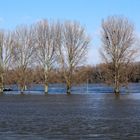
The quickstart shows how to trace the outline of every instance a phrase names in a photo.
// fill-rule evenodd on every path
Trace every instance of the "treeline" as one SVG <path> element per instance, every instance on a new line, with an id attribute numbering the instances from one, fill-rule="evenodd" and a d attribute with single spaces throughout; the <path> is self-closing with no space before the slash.
<path id="1" fill-rule="evenodd" d="M 72 82 L 74 85 L 83 84 L 88 82 L 89 83 L 106 83 L 107 79 L 108 76 L 106 75 L 107 73 L 105 64 L 99 64 L 95 66 L 88 65 L 86 66 L 77 67 L 73 74 L 72 78 Z M 28 81 L 27 85 L 29 86 L 33 84 L 43 84 L 44 82 L 44 74 L 43 69 L 39 68 L 41 67 L 37 67 L 33 69 L 28 69 L 27 76 L 27 81 Z M 136 83 L 140 82 L 140 62 L 136 62 L 126 69 L 129 69 L 129 73 L 128 82 L 131 83 Z M 65 79 L 63 76 L 63 71 L 62 71 L 58 69 L 52 69 L 49 76 L 49 82 L 50 84 L 57 83 L 65 83 Z M 17 79 L 18 81 L 16 74 L 17 73 L 16 70 L 10 70 L 6 72 L 4 76 L 4 85 L 10 85 L 17 84 Z"/>
<path id="2" fill-rule="evenodd" d="M 3 93 L 4 85 L 11 84 L 17 84 L 23 95 L 26 85 L 35 84 L 39 83 L 44 84 L 44 90 L 45 94 L 48 94 L 49 83 L 66 83 L 67 94 L 71 94 L 71 88 L 73 84 L 79 84 L 87 82 L 90 83 L 95 83 L 97 82 L 106 83 L 114 87 L 114 92 L 118 94 L 121 86 L 127 86 L 129 82 L 139 82 L 140 77 L 140 62 L 136 63 L 134 60 L 136 55 L 139 54 L 138 46 L 135 45 L 135 39 L 134 26 L 127 18 L 115 16 L 112 16 L 102 21 L 101 28 L 102 26 L 101 35 L 101 42 L 102 44 L 100 52 L 102 59 L 102 63 L 95 66 L 87 66 L 85 62 L 88 50 L 91 39 L 87 33 L 85 29 L 80 23 L 71 21 L 66 21 L 62 22 L 58 21 L 52 22 L 46 20 L 42 20 L 32 25 L 28 26 L 18 26 L 15 30 L 11 31 L 0 31 L 0 93 Z"/>

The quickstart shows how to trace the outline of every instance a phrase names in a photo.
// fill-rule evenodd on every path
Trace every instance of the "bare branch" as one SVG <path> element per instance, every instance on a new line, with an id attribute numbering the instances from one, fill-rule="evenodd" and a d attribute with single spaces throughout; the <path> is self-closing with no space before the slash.
<path id="1" fill-rule="evenodd" d="M 127 18 L 126 18 L 114 16 L 112 17 L 110 17 L 105 20 L 102 21 L 102 48 L 101 55 L 103 59 L 108 66 L 108 69 L 107 69 L 109 72 L 108 77 L 112 79 L 113 80 L 110 80 L 114 87 L 115 92 L 119 92 L 119 90 L 120 86 L 124 84 L 125 81 L 126 83 L 127 76 L 124 72 L 128 74 L 128 72 L 125 68 L 130 64 L 134 57 L 136 53 L 136 49 L 135 49 L 133 44 L 134 42 L 134 29 L 133 25 L 129 22 Z"/>

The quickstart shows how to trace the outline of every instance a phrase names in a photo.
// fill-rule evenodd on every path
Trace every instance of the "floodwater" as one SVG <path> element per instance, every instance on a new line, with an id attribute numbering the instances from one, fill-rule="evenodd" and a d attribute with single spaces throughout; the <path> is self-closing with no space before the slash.
<path id="1" fill-rule="evenodd" d="M 49 139 L 54 140 L 76 140 L 80 139 L 85 140 L 110 140 L 114 139 L 131 140 L 140 140 L 140 92 L 135 92 L 133 93 L 129 93 L 121 94 L 120 97 L 115 97 L 114 94 L 108 93 L 73 94 L 69 96 L 62 94 L 51 94 L 46 96 L 38 94 L 34 95 L 33 94 L 27 95 L 13 95 L 9 94 L 0 97 L 0 140 L 45 140 Z"/>
<path id="2" fill-rule="evenodd" d="M 113 91 L 112 87 L 110 87 L 104 84 L 80 84 L 82 85 L 77 85 L 73 86 L 71 92 L 74 94 L 95 94 L 93 93 L 101 94 L 112 93 Z M 49 94 L 65 94 L 66 92 L 66 88 L 64 84 L 50 84 L 49 87 Z M 30 94 L 35 94 L 33 95 L 38 94 L 36 95 L 41 94 L 43 95 L 44 93 L 44 87 L 45 86 L 37 84 L 39 85 L 33 85 L 29 86 L 25 92 L 25 93 Z M 133 83 L 129 84 L 128 88 L 123 87 L 121 90 L 122 93 L 140 93 L 140 83 Z M 9 94 L 19 94 L 17 85 L 10 85 L 12 86 L 7 86 L 7 88 L 11 88 L 13 91 L 6 93 Z"/>

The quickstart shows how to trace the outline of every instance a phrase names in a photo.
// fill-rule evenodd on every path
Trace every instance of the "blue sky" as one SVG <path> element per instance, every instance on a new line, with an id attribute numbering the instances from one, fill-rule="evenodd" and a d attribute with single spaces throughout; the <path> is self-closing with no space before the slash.
<path id="1" fill-rule="evenodd" d="M 0 0 L 0 28 L 9 29 L 14 29 L 17 25 L 24 24 L 30 24 L 35 22 L 43 18 L 54 20 L 74 20 L 78 21 L 87 28 L 87 31 L 90 35 L 92 39 L 92 42 L 89 48 L 88 60 L 86 61 L 90 64 L 96 64 L 100 62 L 100 58 L 98 52 L 99 47 L 101 46 L 100 40 L 99 29 L 100 31 L 101 20 L 109 16 L 114 15 L 120 15 L 128 17 L 134 24 L 137 33 L 140 34 L 140 0 Z"/>

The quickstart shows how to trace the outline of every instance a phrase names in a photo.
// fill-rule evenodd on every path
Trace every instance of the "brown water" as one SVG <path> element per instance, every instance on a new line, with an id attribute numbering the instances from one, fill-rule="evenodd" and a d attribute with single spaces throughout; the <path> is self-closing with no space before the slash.
<path id="1" fill-rule="evenodd" d="M 50 95 L 46 96 L 40 95 L 27 95 L 23 96 L 17 95 L 8 95 L 0 97 L 0 140 L 44 140 L 48 139 L 69 140 L 87 139 L 92 140 L 110 140 L 114 139 L 131 140 L 140 140 L 140 94 L 138 93 L 136 94 L 124 94 L 117 98 L 112 94 L 91 94 L 83 95 L 77 94 L 69 96 L 65 95 Z"/>

